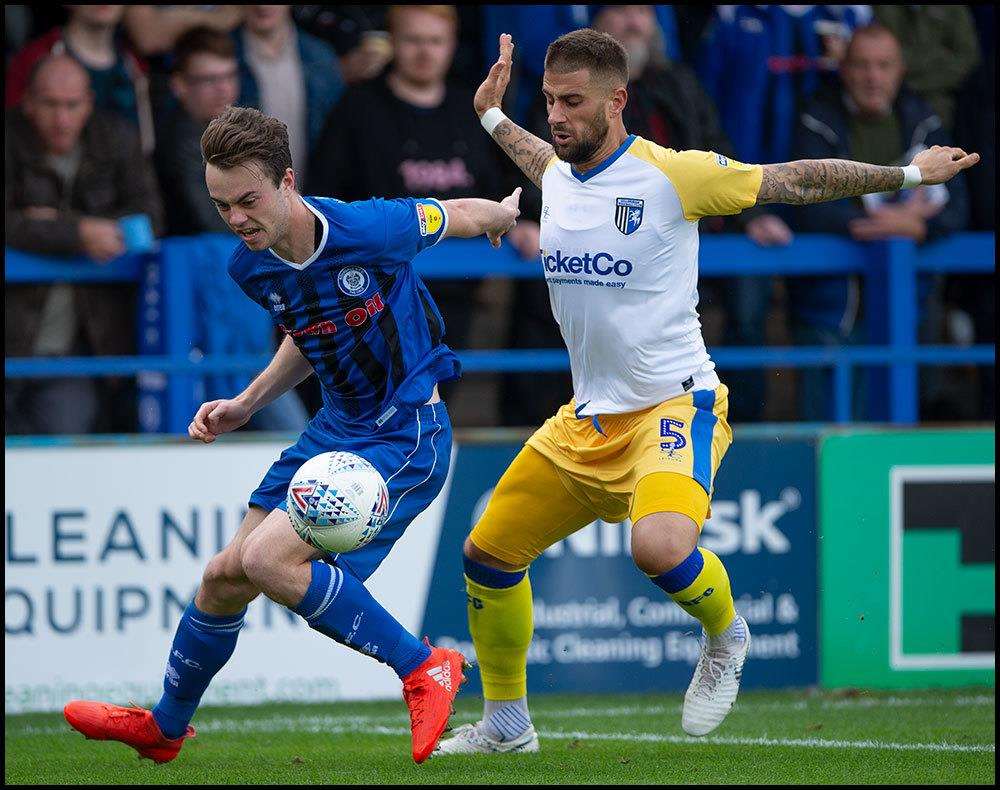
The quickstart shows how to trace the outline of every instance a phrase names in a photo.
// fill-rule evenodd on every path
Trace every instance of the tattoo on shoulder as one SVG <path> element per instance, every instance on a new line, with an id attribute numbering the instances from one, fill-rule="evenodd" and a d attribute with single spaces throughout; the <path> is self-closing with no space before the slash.
<path id="1" fill-rule="evenodd" d="M 541 139 L 508 120 L 504 120 L 493 130 L 493 137 L 499 145 L 532 182 L 541 187 L 542 176 L 548 163 L 555 154 L 552 146 Z"/>
<path id="2" fill-rule="evenodd" d="M 902 185 L 902 168 L 879 166 L 839 159 L 824 159 L 820 160 L 803 160 L 763 166 L 763 177 L 756 204 L 781 203 L 802 205 L 834 200 L 852 196 L 896 190 Z"/>

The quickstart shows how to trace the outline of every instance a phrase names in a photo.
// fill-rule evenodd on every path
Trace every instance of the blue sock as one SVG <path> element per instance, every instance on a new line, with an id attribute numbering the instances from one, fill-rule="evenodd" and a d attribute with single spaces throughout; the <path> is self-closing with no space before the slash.
<path id="1" fill-rule="evenodd" d="M 430 649 L 403 628 L 372 596 L 361 581 L 346 569 L 320 561 L 313 561 L 311 582 L 304 598 L 293 610 L 307 620 L 310 627 L 329 637 L 392 667 L 400 678 L 404 678 L 430 656 Z"/>
<path id="2" fill-rule="evenodd" d="M 164 681 L 164 693 L 152 712 L 163 734 L 170 739 L 179 737 L 184 733 L 198 706 L 201 698 L 214 676 L 227 663 L 235 648 L 239 631 L 242 627 L 246 610 L 237 614 L 217 616 L 201 612 L 192 601 L 185 610 L 178 625 L 168 659 Z"/>

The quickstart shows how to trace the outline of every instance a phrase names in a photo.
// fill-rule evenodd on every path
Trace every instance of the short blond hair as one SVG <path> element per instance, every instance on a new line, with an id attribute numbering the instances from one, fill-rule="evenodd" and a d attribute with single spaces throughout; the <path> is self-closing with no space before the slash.
<path id="1" fill-rule="evenodd" d="M 459 20 L 456 6 L 450 5 L 391 5 L 388 10 L 386 18 L 388 31 L 392 32 L 399 22 L 399 15 L 406 11 L 419 10 L 450 22 L 457 32 Z"/>

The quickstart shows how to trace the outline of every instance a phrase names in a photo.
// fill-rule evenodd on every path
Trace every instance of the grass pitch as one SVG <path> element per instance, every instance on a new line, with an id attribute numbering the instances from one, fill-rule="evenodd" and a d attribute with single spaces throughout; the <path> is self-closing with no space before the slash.
<path id="1" fill-rule="evenodd" d="M 68 727 L 60 714 L 10 715 L 5 720 L 5 783 L 192 784 L 338 784 L 539 784 L 914 783 L 995 783 L 995 696 L 993 688 L 893 693 L 744 692 L 729 718 L 713 735 L 703 739 L 686 738 L 680 728 L 681 695 L 603 696 L 534 696 L 530 704 L 542 747 L 541 754 L 439 758 L 416 767 L 410 759 L 407 713 L 402 702 L 267 705 L 242 708 L 205 708 L 194 721 L 199 736 L 186 744 L 177 760 L 160 767 L 140 759 L 120 743 L 89 742 Z M 482 709 L 476 697 L 460 697 L 454 724 L 474 721 Z"/>

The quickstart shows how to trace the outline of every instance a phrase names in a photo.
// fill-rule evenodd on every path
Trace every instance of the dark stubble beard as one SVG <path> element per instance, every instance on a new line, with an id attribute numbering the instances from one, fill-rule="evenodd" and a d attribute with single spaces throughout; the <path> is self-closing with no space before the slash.
<path id="1" fill-rule="evenodd" d="M 599 113 L 588 124 L 580 140 L 564 144 L 559 144 L 553 141 L 553 149 L 560 160 L 573 164 L 580 164 L 591 160 L 604 142 L 609 132 L 609 124 L 603 113 Z"/>

